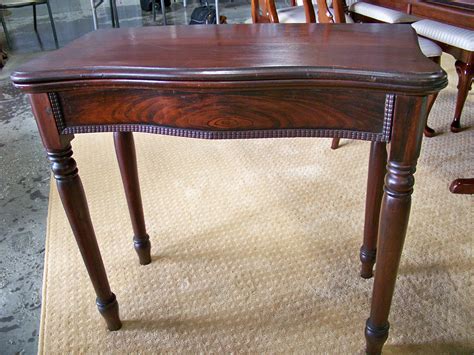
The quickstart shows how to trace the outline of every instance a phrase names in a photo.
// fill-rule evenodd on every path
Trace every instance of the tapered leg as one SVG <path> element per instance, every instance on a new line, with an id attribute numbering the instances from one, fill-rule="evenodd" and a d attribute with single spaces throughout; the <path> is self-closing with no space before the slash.
<path id="1" fill-rule="evenodd" d="M 48 150 L 48 155 L 56 181 L 59 194 L 80 251 L 97 296 L 96 304 L 100 312 L 105 319 L 109 330 L 116 330 L 120 329 L 122 325 L 119 317 L 119 307 L 115 296 L 111 291 L 95 235 L 89 213 L 87 202 L 75 162 L 72 156 L 71 146 L 69 145 L 61 150 Z"/>
<path id="2" fill-rule="evenodd" d="M 56 29 L 53 16 L 52 13 L 51 7 L 49 2 L 48 0 L 46 4 L 47 6 L 48 12 L 52 29 L 54 39 L 56 48 L 59 48 L 59 46 Z"/>
<path id="3" fill-rule="evenodd" d="M 373 266 L 376 260 L 376 250 L 380 210 L 383 192 L 383 188 L 385 173 L 385 168 L 387 161 L 386 143 L 373 142 L 372 141 L 369 162 L 366 203 L 364 233 L 363 244 L 360 249 L 360 260 L 362 264 L 361 271 L 361 277 L 370 279 L 373 275 Z"/>
<path id="4" fill-rule="evenodd" d="M 375 277 L 372 298 L 370 316 L 366 324 L 365 333 L 367 344 L 366 350 L 368 354 L 380 354 L 383 346 L 388 336 L 389 325 L 388 318 L 400 260 L 410 213 L 411 199 L 414 183 L 414 174 L 420 150 L 423 129 L 426 123 L 426 98 L 398 96 L 396 100 L 394 121 L 390 146 L 380 217 L 377 248 Z"/>
<path id="5" fill-rule="evenodd" d="M 332 141 L 331 145 L 331 149 L 335 150 L 336 149 L 339 147 L 340 139 L 341 138 L 333 138 Z"/>
<path id="6" fill-rule="evenodd" d="M 145 225 L 139 182 L 136 159 L 136 155 L 133 136 L 132 132 L 116 132 L 114 135 L 115 148 L 121 174 L 134 233 L 133 242 L 134 240 L 134 247 L 139 257 L 140 264 L 145 265 L 151 263 L 151 246 Z"/>
<path id="7" fill-rule="evenodd" d="M 474 72 L 474 67 L 473 63 L 465 63 L 458 60 L 455 64 L 457 73 L 459 78 L 458 85 L 458 91 L 454 118 L 451 124 L 451 131 L 456 133 L 461 131 L 461 127 L 460 123 L 461 115 L 468 93 L 471 89 Z"/>

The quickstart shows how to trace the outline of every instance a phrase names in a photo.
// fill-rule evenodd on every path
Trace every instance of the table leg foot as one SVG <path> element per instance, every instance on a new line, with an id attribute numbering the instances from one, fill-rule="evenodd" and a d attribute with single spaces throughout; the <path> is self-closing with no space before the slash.
<path id="1" fill-rule="evenodd" d="M 373 277 L 373 267 L 375 263 L 376 259 L 376 249 L 372 249 L 370 250 L 365 248 L 363 245 L 360 249 L 360 250 L 361 271 L 360 276 L 365 279 L 369 279 Z"/>
<path id="2" fill-rule="evenodd" d="M 100 313 L 104 318 L 106 322 L 107 327 L 110 331 L 114 331 L 118 330 L 123 326 L 119 317 L 119 306 L 115 294 L 112 293 L 112 297 L 108 300 L 104 301 L 99 298 L 96 299 L 96 304 Z"/>
<path id="3" fill-rule="evenodd" d="M 133 239 L 134 248 L 139 258 L 139 263 L 142 265 L 146 265 L 151 263 L 151 243 L 150 243 L 148 234 L 145 234 L 145 236 L 138 237 L 134 236 Z"/>
<path id="4" fill-rule="evenodd" d="M 366 354 L 374 355 L 381 354 L 382 348 L 388 337 L 389 330 L 389 326 L 388 322 L 384 327 L 377 327 L 373 326 L 369 318 L 366 323 L 365 331 L 366 345 Z"/>

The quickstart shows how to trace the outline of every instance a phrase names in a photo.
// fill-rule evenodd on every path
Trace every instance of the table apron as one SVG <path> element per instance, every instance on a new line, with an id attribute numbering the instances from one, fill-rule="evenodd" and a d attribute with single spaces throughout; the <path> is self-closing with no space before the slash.
<path id="1" fill-rule="evenodd" d="M 383 92 L 341 88 L 276 88 L 258 88 L 239 91 L 218 89 L 195 90 L 116 88 L 107 89 L 87 88 L 54 92 L 48 94 L 59 134 L 121 131 L 137 131 L 209 139 L 282 137 L 334 137 L 380 141 L 389 141 L 395 95 Z"/>

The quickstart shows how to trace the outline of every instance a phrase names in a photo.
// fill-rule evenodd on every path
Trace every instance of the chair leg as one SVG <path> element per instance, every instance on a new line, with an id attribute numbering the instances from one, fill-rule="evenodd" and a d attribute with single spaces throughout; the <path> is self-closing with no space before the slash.
<path id="1" fill-rule="evenodd" d="M 8 30 L 7 29 L 7 28 L 3 13 L 3 10 L 0 10 L 0 21 L 1 21 L 5 36 L 8 48 L 12 49 L 12 45 Z"/>
<path id="2" fill-rule="evenodd" d="M 97 10 L 97 9 L 95 5 L 95 1 L 93 0 L 91 0 L 92 14 L 93 18 L 93 22 L 94 30 L 97 30 L 98 28 Z"/>
<path id="3" fill-rule="evenodd" d="M 111 19 L 112 27 L 115 28 L 115 17 L 113 11 L 113 0 L 109 0 L 110 9 Z"/>
<path id="4" fill-rule="evenodd" d="M 151 257 L 150 253 L 151 247 L 148 234 L 146 232 L 139 182 L 136 160 L 136 156 L 133 135 L 131 132 L 116 132 L 114 135 L 115 148 L 125 192 L 133 229 L 134 233 L 133 242 L 134 240 L 134 247 L 139 257 L 140 264 L 145 265 L 151 263 Z"/>
<path id="5" fill-rule="evenodd" d="M 430 127 L 429 128 L 428 121 L 429 115 L 433 106 L 434 103 L 438 95 L 438 93 L 431 95 L 428 97 L 427 108 L 427 122 L 424 129 L 424 135 L 427 137 L 434 137 L 436 134 L 435 130 Z M 439 56 L 437 57 L 431 57 L 430 59 L 437 64 L 440 65 L 441 61 L 441 57 Z"/>
<path id="6" fill-rule="evenodd" d="M 364 229 L 363 244 L 360 249 L 361 273 L 361 277 L 367 279 L 373 277 L 373 267 L 375 263 L 380 210 L 383 193 L 384 178 L 386 171 L 387 154 L 386 149 L 386 143 L 376 142 L 371 142 L 371 148 L 369 162 L 366 203 Z"/>
<path id="7" fill-rule="evenodd" d="M 429 119 L 429 114 L 438 95 L 438 93 L 431 95 L 428 97 L 427 108 L 427 113 Z M 434 137 L 436 134 L 435 130 L 430 127 L 429 128 L 428 122 L 425 126 L 424 131 L 424 135 L 427 137 Z"/>
<path id="8" fill-rule="evenodd" d="M 167 25 L 166 13 L 165 2 L 166 1 L 162 0 L 160 1 L 162 12 L 163 20 L 163 24 L 166 25 Z"/>
<path id="9" fill-rule="evenodd" d="M 340 139 L 341 138 L 333 138 L 332 141 L 331 145 L 331 149 L 335 150 L 336 149 L 339 147 Z"/>
<path id="10" fill-rule="evenodd" d="M 56 48 L 59 49 L 59 45 L 57 35 L 55 26 L 53 17 L 52 12 L 49 1 L 46 2 L 51 25 L 54 39 Z"/>
<path id="11" fill-rule="evenodd" d="M 34 31 L 37 32 L 38 32 L 37 29 L 37 13 L 36 4 L 34 4 L 32 5 L 33 9 L 33 13 L 34 27 Z"/>
<path id="12" fill-rule="evenodd" d="M 451 131 L 455 133 L 460 132 L 461 128 L 460 121 L 461 115 L 468 93 L 471 89 L 474 72 L 474 67 L 473 63 L 465 63 L 458 60 L 455 64 L 457 73 L 459 78 L 458 85 L 458 91 L 454 118 L 451 124 Z"/>
<path id="13" fill-rule="evenodd" d="M 116 4 L 116 0 L 110 0 L 111 9 L 112 23 L 114 28 L 120 28 L 120 26 L 118 12 Z"/>

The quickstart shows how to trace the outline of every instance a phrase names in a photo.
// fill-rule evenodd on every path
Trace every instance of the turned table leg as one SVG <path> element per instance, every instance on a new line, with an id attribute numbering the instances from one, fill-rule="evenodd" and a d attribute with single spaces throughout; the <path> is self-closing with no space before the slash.
<path id="1" fill-rule="evenodd" d="M 138 255 L 140 264 L 145 265 L 151 263 L 151 246 L 148 235 L 146 231 L 144 216 L 140 191 L 133 134 L 130 132 L 116 132 L 114 135 L 115 148 L 125 192 L 133 229 L 134 233 L 133 241 L 135 249 Z"/>
<path id="2" fill-rule="evenodd" d="M 58 150 L 48 150 L 48 157 L 51 163 L 52 170 L 56 181 L 59 194 L 77 243 L 97 296 L 96 304 L 100 312 L 105 319 L 109 330 L 116 330 L 120 329 L 122 325 L 119 317 L 119 307 L 115 296 L 111 291 L 95 235 L 92 224 L 84 191 L 72 153 L 71 146 L 67 145 L 64 149 Z"/>
<path id="3" fill-rule="evenodd" d="M 373 275 L 373 266 L 376 260 L 376 251 L 379 222 L 380 209 L 383 192 L 383 188 L 385 173 L 385 168 L 387 161 L 386 143 L 376 142 L 372 141 L 369 162 L 366 203 L 363 244 L 360 249 L 360 260 L 362 264 L 361 271 L 361 277 L 370 279 Z"/>
<path id="4" fill-rule="evenodd" d="M 371 306 L 370 316 L 366 323 L 365 333 L 367 344 L 366 350 L 368 354 L 380 354 L 383 346 L 388 336 L 389 326 L 388 318 L 400 260 L 408 223 L 414 182 L 414 174 L 420 150 L 422 134 L 426 121 L 426 98 L 398 96 L 396 100 L 390 148 L 380 215 L 376 260 L 377 260 Z"/>
<path id="5" fill-rule="evenodd" d="M 458 91 L 454 118 L 451 124 L 451 132 L 460 132 L 461 130 L 460 120 L 462 111 L 469 91 L 471 90 L 471 88 L 474 72 L 474 65 L 471 63 L 465 63 L 458 60 L 455 64 L 457 73 L 459 78 L 458 85 Z"/>

